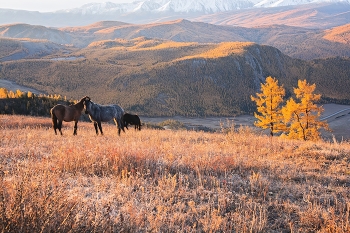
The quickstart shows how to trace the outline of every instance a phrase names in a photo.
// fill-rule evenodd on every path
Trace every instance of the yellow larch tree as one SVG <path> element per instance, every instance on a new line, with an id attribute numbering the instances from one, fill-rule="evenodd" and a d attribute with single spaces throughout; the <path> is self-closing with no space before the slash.
<path id="1" fill-rule="evenodd" d="M 25 93 L 20 90 L 18 88 L 16 91 L 15 97 L 17 98 L 21 98 L 24 94 Z"/>
<path id="2" fill-rule="evenodd" d="M 0 90 L 0 98 L 7 98 L 8 96 L 8 90 L 5 88 L 1 87 Z"/>
<path id="3" fill-rule="evenodd" d="M 315 105 L 315 102 L 321 98 L 321 94 L 313 94 L 316 88 L 316 84 L 312 85 L 308 84 L 306 80 L 298 80 L 298 88 L 294 88 L 294 92 L 299 102 L 297 102 L 292 98 L 289 99 L 286 104 L 282 109 L 282 111 L 287 129 L 287 137 L 292 139 L 296 139 L 309 140 L 315 141 L 320 139 L 320 129 L 323 128 L 328 129 L 328 125 L 326 122 L 319 119 L 320 115 L 323 111 L 323 107 Z"/>
<path id="4" fill-rule="evenodd" d="M 30 91 L 27 92 L 27 97 L 29 98 L 33 98 L 34 96 L 32 92 Z"/>
<path id="5" fill-rule="evenodd" d="M 278 80 L 270 76 L 266 78 L 266 83 L 261 85 L 261 93 L 257 93 L 255 97 L 251 96 L 251 100 L 256 102 L 257 108 L 258 113 L 254 113 L 254 115 L 258 120 L 254 122 L 255 126 L 265 129 L 270 129 L 270 135 L 273 136 L 274 134 L 284 130 L 285 126 L 283 122 L 283 116 L 281 110 L 281 105 L 283 101 L 283 98 L 285 94 L 285 89 L 281 86 L 278 85 Z"/>

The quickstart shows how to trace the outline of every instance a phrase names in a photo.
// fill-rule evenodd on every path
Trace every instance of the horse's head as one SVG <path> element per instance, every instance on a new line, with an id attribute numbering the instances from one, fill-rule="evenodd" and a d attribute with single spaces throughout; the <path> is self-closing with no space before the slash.
<path id="1" fill-rule="evenodd" d="M 88 114 L 90 109 L 91 109 L 91 105 L 92 103 L 90 97 L 86 96 L 84 98 L 84 103 L 83 101 L 85 112 L 85 114 Z"/>
<path id="2" fill-rule="evenodd" d="M 87 100 L 89 100 L 90 102 L 91 98 L 87 96 L 86 96 L 82 98 L 83 103 Z"/>

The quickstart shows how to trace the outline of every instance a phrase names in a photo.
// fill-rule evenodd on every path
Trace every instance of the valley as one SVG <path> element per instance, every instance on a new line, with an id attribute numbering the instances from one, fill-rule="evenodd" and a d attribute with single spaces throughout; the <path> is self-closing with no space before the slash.
<path id="1" fill-rule="evenodd" d="M 204 127 L 208 124 L 218 126 L 217 118 L 235 118 L 252 115 L 256 108 L 250 99 L 259 89 L 267 76 L 274 76 L 285 86 L 287 97 L 291 96 L 298 79 L 305 79 L 317 85 L 316 91 L 322 95 L 321 104 L 333 104 L 350 105 L 350 97 L 348 93 L 350 86 L 350 30 L 348 16 L 348 3 L 324 3 L 215 12 L 190 18 L 188 14 L 174 20 L 145 21 L 141 23 L 113 20 L 95 21 L 90 24 L 55 27 L 24 23 L 0 24 L 0 77 L 3 85 L 17 84 L 44 93 L 65 96 L 69 99 L 78 99 L 88 94 L 95 101 L 102 104 L 111 103 L 121 104 L 128 111 L 152 119 L 172 117 L 182 117 L 190 125 L 196 126 L 196 119 L 208 119 L 200 124 Z M 252 124 L 252 120 L 243 120 L 243 124 Z"/>

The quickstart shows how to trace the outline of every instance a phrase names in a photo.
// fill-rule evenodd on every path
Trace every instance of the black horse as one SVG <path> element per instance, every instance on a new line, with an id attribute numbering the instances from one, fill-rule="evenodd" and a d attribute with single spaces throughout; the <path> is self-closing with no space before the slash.
<path id="1" fill-rule="evenodd" d="M 124 125 L 128 130 L 128 124 L 136 126 L 135 127 L 135 131 L 136 129 L 141 130 L 141 122 L 139 117 L 137 116 L 139 115 L 128 114 L 130 113 L 126 113 L 123 115 L 123 119 Z"/>

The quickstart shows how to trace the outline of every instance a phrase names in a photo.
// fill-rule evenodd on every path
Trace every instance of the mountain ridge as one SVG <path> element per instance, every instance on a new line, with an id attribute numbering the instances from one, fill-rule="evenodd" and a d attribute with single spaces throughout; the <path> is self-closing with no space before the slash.
<path id="1" fill-rule="evenodd" d="M 269 45 L 277 48 L 290 57 L 308 60 L 338 56 L 350 56 L 350 46 L 349 42 L 350 29 L 349 24 L 325 30 L 317 29 L 311 29 L 281 25 L 263 26 L 252 28 L 226 26 L 224 25 L 216 25 L 200 22 L 194 22 L 182 19 L 172 21 L 143 24 L 132 24 L 116 21 L 110 21 L 96 22 L 90 25 L 78 27 L 53 28 L 24 24 L 18 24 L 0 25 L 0 38 L 26 39 L 30 38 L 35 40 L 39 39 L 53 42 L 61 46 L 80 49 L 86 47 L 91 43 L 100 41 L 120 39 L 130 40 L 141 37 L 169 40 L 180 42 L 217 43 L 230 41 L 251 42 Z"/>
<path id="2" fill-rule="evenodd" d="M 156 22 L 160 22 L 183 18 L 194 21 L 201 21 L 213 24 L 221 24 L 241 26 L 256 26 L 264 24 L 279 23 L 292 26 L 303 26 L 312 28 L 317 27 L 327 28 L 341 25 L 349 22 L 350 16 L 350 0 L 330 2 L 324 1 L 313 1 L 309 4 L 280 6 L 276 7 L 241 7 L 237 8 L 229 7 L 222 3 L 218 5 L 218 10 L 212 10 L 206 11 L 204 7 L 210 7 L 213 5 L 212 1 L 202 6 L 203 10 L 197 10 L 177 11 L 170 8 L 166 11 L 138 10 L 126 9 L 112 10 L 111 6 L 105 9 L 98 4 L 91 4 L 84 7 L 45 13 L 30 11 L 4 9 L 0 9 L 0 24 L 23 23 L 53 27 L 82 26 L 99 21 L 118 21 L 142 24 Z M 306 14 L 313 14 L 312 9 L 319 13 L 309 18 Z M 298 17 L 298 14 L 305 14 L 305 18 Z M 289 14 L 288 20 L 282 14 Z M 198 3 L 205 0 L 190 1 Z M 326 24 L 325 18 L 331 19 Z M 113 5 L 113 3 L 105 4 L 105 6 Z M 322 20 L 322 25 L 316 23 Z M 184 5 L 188 4 L 183 0 L 176 1 L 183 1 Z M 169 4 L 173 1 L 165 1 Z M 307 0 L 301 2 L 311 2 Z M 95 11 L 93 6 L 98 9 Z M 261 16 L 266 19 L 263 21 Z M 220 0 L 229 2 L 229 0 Z M 122 4 L 123 7 L 128 4 Z"/>

